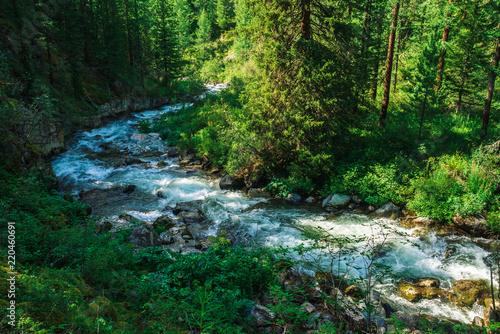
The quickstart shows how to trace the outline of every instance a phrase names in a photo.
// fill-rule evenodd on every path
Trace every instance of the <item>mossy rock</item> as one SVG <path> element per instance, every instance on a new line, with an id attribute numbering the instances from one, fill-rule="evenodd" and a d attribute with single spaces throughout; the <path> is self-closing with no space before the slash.
<path id="1" fill-rule="evenodd" d="M 462 306 L 472 307 L 476 302 L 484 301 L 488 296 L 489 289 L 488 289 L 486 281 L 482 280 L 459 280 L 453 283 L 452 289 L 456 296 L 453 300 L 455 302 Z"/>
<path id="2" fill-rule="evenodd" d="M 422 291 L 423 293 L 424 288 L 415 286 L 405 281 L 400 281 L 398 285 L 398 290 L 401 295 L 407 300 L 411 302 L 417 302 L 423 298 Z"/>
<path id="3" fill-rule="evenodd" d="M 422 278 L 417 280 L 413 284 L 403 280 L 399 282 L 398 286 L 398 290 L 402 296 L 406 299 L 411 302 L 417 302 L 422 299 L 436 299 L 442 297 L 444 298 L 446 293 L 440 286 L 440 282 L 438 279 L 430 278 Z"/>

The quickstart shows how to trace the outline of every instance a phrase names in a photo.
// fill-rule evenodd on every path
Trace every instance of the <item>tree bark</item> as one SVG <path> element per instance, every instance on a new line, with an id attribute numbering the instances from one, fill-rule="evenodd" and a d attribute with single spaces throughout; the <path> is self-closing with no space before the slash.
<path id="1" fill-rule="evenodd" d="M 396 92 L 397 82 L 398 73 L 399 59 L 400 48 L 401 40 L 401 34 L 398 34 L 397 44 L 396 55 L 395 71 L 394 76 L 394 81 L 393 90 L 394 94 Z"/>
<path id="2" fill-rule="evenodd" d="M 48 31 L 46 30 L 45 34 L 46 42 L 47 60 L 49 68 L 49 81 L 51 85 L 54 85 L 54 78 L 53 71 L 52 58 L 50 46 L 49 37 Z M 46 29 L 48 29 L 47 26 Z"/>
<path id="3" fill-rule="evenodd" d="M 125 2 L 124 0 L 125 8 L 126 27 L 127 35 L 128 50 L 129 56 L 129 62 L 131 66 L 133 66 L 134 60 L 133 49 L 132 36 L 130 24 L 130 20 L 129 5 L 127 0 Z"/>
<path id="4" fill-rule="evenodd" d="M 446 49 L 443 45 L 440 56 L 438 66 L 435 89 L 436 91 L 440 89 L 442 81 L 442 74 L 444 69 L 445 61 Z M 442 40 L 443 43 L 447 42 L 449 37 L 449 33 L 450 29 L 446 24 L 444 28 Z M 451 17 L 451 13 L 447 13 L 447 18 Z M 452 0 L 449 0 L 450 5 L 452 2 Z"/>
<path id="5" fill-rule="evenodd" d="M 301 3 L 301 32 L 302 38 L 306 40 L 310 40 L 311 38 L 311 17 L 310 0 L 302 0 Z"/>
<path id="6" fill-rule="evenodd" d="M 482 142 L 486 137 L 489 120 L 491 106 L 494 90 L 496 75 L 495 71 L 498 67 L 499 62 L 500 58 L 500 38 L 498 38 L 497 43 L 495 56 L 493 62 L 491 71 L 489 76 L 488 85 L 487 95 L 485 103 L 482 122 L 480 138 Z"/>
<path id="7" fill-rule="evenodd" d="M 385 126 L 385 120 L 387 116 L 387 112 L 390 96 L 390 89 L 392 69 L 396 31 L 399 9 L 399 0 L 396 0 L 394 6 L 394 10 L 392 18 L 391 30 L 390 33 L 388 51 L 386 65 L 386 71 L 384 87 L 383 99 L 381 111 L 379 119 L 379 126 Z"/>
<path id="8" fill-rule="evenodd" d="M 363 20 L 363 33 L 362 37 L 361 54 L 361 58 L 364 59 L 364 56 L 367 49 L 369 47 L 370 35 L 369 27 L 368 27 L 370 19 L 369 13 L 371 5 L 372 0 L 367 0 L 365 8 L 365 12 Z"/>
<path id="9" fill-rule="evenodd" d="M 87 64 L 89 61 L 89 57 L 88 46 L 89 42 L 88 29 L 87 17 L 86 12 L 86 0 L 81 0 L 80 3 L 80 8 L 82 24 L 84 39 L 83 52 L 84 56 L 84 60 Z"/>

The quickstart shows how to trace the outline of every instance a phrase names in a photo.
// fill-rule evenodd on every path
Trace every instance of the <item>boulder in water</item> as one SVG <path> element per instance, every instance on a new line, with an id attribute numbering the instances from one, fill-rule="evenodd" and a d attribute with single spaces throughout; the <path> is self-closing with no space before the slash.
<path id="1" fill-rule="evenodd" d="M 493 233 L 486 222 L 484 218 L 479 216 L 474 217 L 472 216 L 461 216 L 457 215 L 453 217 L 453 223 L 456 228 L 464 232 L 469 235 L 479 237 L 489 238 Z"/>
<path id="2" fill-rule="evenodd" d="M 125 194 L 130 194 L 134 192 L 137 188 L 137 186 L 135 185 L 128 185 L 124 187 L 123 192 Z"/>
<path id="3" fill-rule="evenodd" d="M 243 178 L 238 178 L 228 175 L 226 175 L 220 180 L 219 185 L 221 190 L 240 190 L 244 188 L 245 184 Z"/>
<path id="4" fill-rule="evenodd" d="M 270 203 L 266 202 L 260 202 L 247 208 L 242 210 L 242 212 L 247 212 L 255 210 L 262 209 L 266 208 L 270 206 Z"/>
<path id="5" fill-rule="evenodd" d="M 136 157 L 131 156 L 127 156 L 125 159 L 125 162 L 127 165 L 140 164 L 145 162 Z"/>
<path id="6" fill-rule="evenodd" d="M 370 214 L 371 217 L 378 218 L 385 218 L 395 220 L 399 217 L 400 213 L 400 209 L 395 205 L 393 203 L 389 202 L 378 209 L 374 212 Z"/>
<path id="7" fill-rule="evenodd" d="M 453 302 L 457 302 L 459 305 L 464 306 L 472 307 L 477 301 L 485 300 L 488 296 L 489 289 L 487 286 L 486 281 L 482 280 L 465 280 L 459 280 L 454 282 L 452 289 L 455 295 L 452 299 Z"/>
<path id="8" fill-rule="evenodd" d="M 271 196 L 272 195 L 268 192 L 261 189 L 253 188 L 249 190 L 247 194 L 249 198 L 270 198 Z"/>
<path id="9" fill-rule="evenodd" d="M 196 155 L 193 153 L 184 153 L 180 155 L 179 156 L 180 165 L 187 165 L 193 163 L 196 159 Z"/>
<path id="10" fill-rule="evenodd" d="M 182 212 L 195 212 L 200 214 L 201 215 L 202 214 L 201 209 L 202 203 L 203 205 L 203 200 L 197 200 L 193 201 L 189 201 L 177 203 L 175 207 L 172 211 L 175 215 L 179 215 Z"/>
<path id="11" fill-rule="evenodd" d="M 175 147 L 171 147 L 168 149 L 167 156 L 170 157 L 175 157 L 179 156 L 179 148 Z"/>
<path id="12" fill-rule="evenodd" d="M 479 317 L 480 316 L 475 316 L 472 322 L 473 325 L 479 327 L 483 327 L 484 325 L 484 323 L 483 318 Z"/>
<path id="13" fill-rule="evenodd" d="M 403 280 L 399 282 L 398 286 L 398 290 L 403 297 L 407 300 L 411 302 L 417 302 L 422 299 L 435 299 L 440 297 L 444 295 L 444 290 L 440 288 L 440 284 L 439 280 L 432 278 L 423 278 L 419 279 L 413 284 Z"/>
<path id="14" fill-rule="evenodd" d="M 333 194 L 331 194 L 323 201 L 322 206 L 323 208 L 328 211 L 332 211 L 335 209 L 343 208 L 344 207 L 348 204 L 351 199 L 351 197 L 347 195 Z"/>
<path id="15" fill-rule="evenodd" d="M 352 194 L 351 199 L 354 203 L 359 205 L 360 204 L 364 201 L 357 195 L 353 195 Z"/>
<path id="16" fill-rule="evenodd" d="M 286 198 L 285 198 L 288 202 L 295 203 L 299 203 L 301 200 L 302 199 L 300 195 L 293 193 L 289 193 L 291 194 L 288 194 Z"/>
<path id="17" fill-rule="evenodd" d="M 130 139 L 134 141 L 143 141 L 149 139 L 149 135 L 140 133 L 136 133 L 132 135 Z"/>
<path id="18" fill-rule="evenodd" d="M 305 203 L 311 205 L 315 203 L 316 203 L 316 198 L 312 197 L 314 196 L 309 196 L 305 201 Z"/>
<path id="19" fill-rule="evenodd" d="M 158 168 L 167 167 L 169 166 L 169 163 L 165 161 L 159 161 L 157 164 L 157 166 Z"/>
<path id="20" fill-rule="evenodd" d="M 161 233 L 169 230 L 176 225 L 174 221 L 170 216 L 166 215 L 163 215 L 159 217 L 153 222 L 153 226 L 154 230 L 158 233 Z"/>

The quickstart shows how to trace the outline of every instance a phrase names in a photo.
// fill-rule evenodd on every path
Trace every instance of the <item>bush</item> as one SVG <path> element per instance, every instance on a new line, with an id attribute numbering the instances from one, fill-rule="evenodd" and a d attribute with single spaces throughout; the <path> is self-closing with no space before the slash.
<path id="1" fill-rule="evenodd" d="M 71 196 L 63 197 L 53 191 L 49 191 L 48 187 L 37 174 L 23 175 L 15 175 L 0 169 L 0 226 L 6 227 L 8 221 L 16 223 L 16 237 L 24 242 L 16 244 L 17 260 L 23 263 L 40 263 L 47 260 L 47 256 L 52 248 L 57 245 L 62 235 L 59 230 L 66 227 L 77 226 L 85 222 L 87 215 L 85 205 L 74 200 Z M 6 236 L 2 234 L 0 243 L 5 246 Z M 5 233 L 8 229 L 4 228 L 1 233 Z"/>
<path id="2" fill-rule="evenodd" d="M 416 211 L 420 215 L 438 219 L 449 220 L 456 215 L 473 215 L 483 212 L 492 200 L 498 184 L 498 177 L 494 166 L 487 155 L 481 149 L 477 149 L 471 157 L 456 154 L 452 156 L 444 156 L 435 161 L 429 160 L 427 169 L 417 178 L 412 181 L 411 192 L 415 194 L 408 204 L 409 208 Z"/>
<path id="3" fill-rule="evenodd" d="M 401 172 L 396 160 L 385 164 L 381 164 L 373 161 L 364 163 L 360 162 L 340 165 L 334 170 L 332 178 L 327 182 L 322 191 L 325 196 L 331 193 L 356 193 L 363 197 L 367 202 L 379 204 L 384 204 L 390 201 L 397 203 L 404 203 L 405 187 L 408 182 L 408 176 Z"/>
<path id="4" fill-rule="evenodd" d="M 232 247 L 223 242 L 218 244 L 204 253 L 182 255 L 174 253 L 163 254 L 159 255 L 153 250 L 143 252 L 140 256 L 150 262 L 158 263 L 157 271 L 148 275 L 143 281 L 142 290 L 144 294 L 151 296 L 152 301 L 145 306 L 153 311 L 149 323 L 153 327 L 159 323 L 172 323 L 173 320 L 182 319 L 180 326 L 188 327 L 193 326 L 201 331 L 225 333 L 221 328 L 235 333 L 239 332 L 238 325 L 238 320 L 246 317 L 253 299 L 266 289 L 273 279 L 272 257 L 268 250 L 246 250 L 240 246 Z"/>

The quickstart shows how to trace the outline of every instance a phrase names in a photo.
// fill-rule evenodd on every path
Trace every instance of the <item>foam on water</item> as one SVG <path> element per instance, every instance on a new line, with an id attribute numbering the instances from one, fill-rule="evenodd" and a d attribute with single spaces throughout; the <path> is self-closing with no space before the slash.
<path id="1" fill-rule="evenodd" d="M 292 247 L 311 244 L 304 236 L 303 231 L 318 226 L 336 236 L 363 237 L 366 241 L 373 237 L 377 242 L 385 239 L 388 249 L 378 258 L 380 263 L 391 267 L 393 273 L 405 277 L 433 277 L 441 279 L 443 286 L 448 287 L 457 279 L 488 279 L 489 271 L 482 259 L 489 253 L 466 237 L 440 236 L 432 231 L 422 236 L 414 235 L 415 229 L 407 229 L 394 222 L 386 220 L 374 220 L 366 216 L 353 214 L 344 214 L 334 219 L 327 219 L 321 211 L 290 205 L 273 205 L 264 208 L 245 211 L 261 200 L 248 198 L 243 192 L 221 191 L 217 184 L 196 173 L 187 174 L 175 160 L 169 160 L 170 167 L 152 168 L 158 162 L 157 158 L 140 158 L 151 163 L 149 167 L 135 165 L 118 168 L 107 167 L 104 161 L 87 158 L 88 148 L 99 153 L 102 143 L 109 143 L 137 132 L 137 125 L 140 120 L 158 117 L 165 112 L 174 112 L 184 106 L 176 105 L 138 113 L 125 120 L 116 121 L 94 130 L 77 134 L 73 145 L 64 153 L 56 157 L 52 162 L 54 170 L 65 191 L 77 192 L 94 188 L 109 188 L 119 185 L 136 185 L 149 199 L 130 206 L 117 208 L 115 213 L 111 207 L 110 216 L 117 218 L 118 214 L 126 213 L 140 220 L 152 222 L 162 214 L 161 210 L 167 205 L 171 206 L 184 201 L 203 200 L 202 209 L 207 217 L 214 222 L 209 233 L 216 234 L 218 227 L 227 226 L 232 230 L 240 233 L 247 241 L 271 247 Z M 480 309 L 467 310 L 458 308 L 450 304 L 445 305 L 436 301 L 423 300 L 415 304 L 409 303 L 395 292 L 394 282 L 386 281 L 377 286 L 389 300 L 410 311 L 427 313 L 434 316 L 443 317 L 469 322 L 477 315 L 483 316 Z M 358 254 L 342 263 L 343 268 L 351 268 L 351 277 L 363 277 L 367 274 L 363 269 L 355 270 L 352 266 L 363 268 L 365 258 L 359 254 L 364 246 L 360 241 Z M 213 86 L 212 93 L 225 87 Z M 151 197 L 160 191 L 163 198 Z M 379 232 L 382 225 L 384 233 Z M 451 249 L 448 256 L 444 254 Z"/>

